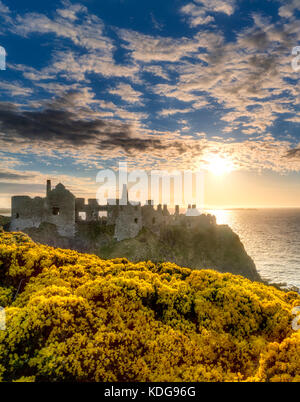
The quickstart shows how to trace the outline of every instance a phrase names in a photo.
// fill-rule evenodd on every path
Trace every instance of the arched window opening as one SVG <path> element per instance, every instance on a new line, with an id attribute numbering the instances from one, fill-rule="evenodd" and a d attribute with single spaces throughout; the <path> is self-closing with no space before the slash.
<path id="1" fill-rule="evenodd" d="M 52 212 L 53 215 L 55 216 L 59 216 L 60 210 L 61 209 L 57 207 L 53 207 Z"/>

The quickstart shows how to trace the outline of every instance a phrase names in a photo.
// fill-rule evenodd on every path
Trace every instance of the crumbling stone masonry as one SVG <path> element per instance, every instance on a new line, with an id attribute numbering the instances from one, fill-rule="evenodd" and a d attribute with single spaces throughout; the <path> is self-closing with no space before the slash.
<path id="1" fill-rule="evenodd" d="M 108 201 L 107 205 L 99 205 L 96 199 L 89 199 L 87 205 L 84 198 L 77 198 L 60 183 L 53 190 L 49 179 L 46 188 L 46 198 L 39 197 L 31 198 L 27 196 L 16 196 L 12 197 L 12 216 L 10 228 L 11 231 L 20 231 L 31 228 L 38 228 L 43 223 L 50 223 L 56 226 L 59 235 L 70 238 L 74 238 L 76 231 L 76 226 L 84 223 L 97 222 L 101 225 L 112 225 L 115 227 L 114 232 L 114 236 L 117 241 L 136 237 L 143 227 L 150 229 L 154 233 L 159 234 L 161 229 L 165 225 L 176 225 L 180 224 L 191 228 L 200 225 L 206 225 L 215 224 L 215 216 L 200 214 L 195 205 L 189 207 L 186 214 L 180 214 L 179 206 L 176 206 L 174 215 L 170 214 L 166 205 L 158 205 L 156 209 L 149 200 L 146 205 L 137 204 L 133 205 L 128 202 L 128 194 L 126 186 L 123 186 L 122 203 L 118 198 L 112 206 Z"/>

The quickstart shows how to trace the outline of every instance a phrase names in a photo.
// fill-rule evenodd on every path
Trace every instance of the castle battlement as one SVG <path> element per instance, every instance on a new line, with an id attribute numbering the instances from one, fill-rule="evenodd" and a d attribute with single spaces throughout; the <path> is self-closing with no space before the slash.
<path id="1" fill-rule="evenodd" d="M 12 216 L 10 228 L 11 231 L 20 231 L 31 228 L 37 228 L 43 223 L 50 223 L 55 225 L 59 234 L 64 237 L 73 238 L 76 232 L 76 225 L 80 225 L 84 222 L 95 222 L 101 225 L 110 225 L 115 227 L 115 238 L 119 241 L 130 238 L 135 238 L 143 227 L 147 228 L 159 235 L 161 228 L 165 225 L 171 225 L 182 224 L 190 227 L 208 224 L 215 223 L 215 216 L 200 214 L 195 205 L 189 205 L 186 214 L 180 214 L 179 206 L 175 206 L 175 213 L 171 214 L 168 209 L 167 205 L 160 205 L 154 206 L 150 199 L 143 207 L 140 203 L 133 204 L 128 202 L 128 196 L 127 187 L 124 185 L 121 200 L 114 200 L 115 202 L 109 202 L 105 205 L 99 205 L 97 199 L 88 199 L 87 205 L 84 198 L 77 198 L 60 183 L 53 189 L 49 179 L 46 186 L 46 196 L 43 198 L 39 197 L 31 198 L 27 196 L 12 196 L 11 203 Z"/>

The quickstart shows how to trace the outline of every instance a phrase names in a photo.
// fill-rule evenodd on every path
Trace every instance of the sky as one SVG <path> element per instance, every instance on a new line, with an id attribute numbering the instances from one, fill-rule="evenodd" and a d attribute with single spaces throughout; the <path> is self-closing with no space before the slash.
<path id="1" fill-rule="evenodd" d="M 2 0 L 0 4 L 0 45 L 6 50 L 6 70 L 0 70 L 0 208 L 9 208 L 11 195 L 44 195 L 46 179 L 51 178 L 54 183 L 62 182 L 79 197 L 95 198 L 97 187 L 96 176 L 100 169 L 116 169 L 119 162 L 127 162 L 130 169 L 159 170 L 203 170 L 205 174 L 204 198 L 206 207 L 300 207 L 300 69 L 293 68 L 293 48 L 300 45 L 300 2 L 296 0 L 163 0 L 96 0 L 39 2 L 31 0 Z M 226 168 L 223 175 L 218 168 Z"/>

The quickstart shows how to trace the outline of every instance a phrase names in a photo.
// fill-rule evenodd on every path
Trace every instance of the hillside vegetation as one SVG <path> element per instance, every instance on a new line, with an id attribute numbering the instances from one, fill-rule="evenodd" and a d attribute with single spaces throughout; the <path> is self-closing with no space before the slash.
<path id="1" fill-rule="evenodd" d="M 11 219 L 11 218 L 6 216 L 0 215 L 0 227 L 4 227 L 8 225 L 10 223 Z"/>
<path id="2" fill-rule="evenodd" d="M 168 225 L 162 226 L 160 234 L 154 234 L 151 230 L 143 228 L 137 237 L 118 242 L 114 238 L 114 226 L 100 225 L 96 222 L 85 222 L 77 224 L 76 236 L 74 240 L 60 237 L 54 225 L 47 223 L 41 224 L 39 228 L 29 228 L 24 231 L 34 240 L 50 246 L 74 249 L 80 252 L 91 253 L 109 259 L 122 256 L 134 262 L 151 260 L 156 263 L 165 262 L 171 262 L 197 269 L 214 269 L 220 272 L 227 272 L 243 276 L 249 279 L 257 281 L 261 280 L 253 261 L 246 251 L 237 234 L 233 232 L 229 226 L 212 224 L 207 226 L 201 226 L 190 228 L 183 225 L 174 226 Z"/>
<path id="3" fill-rule="evenodd" d="M 131 263 L 125 257 L 105 261 L 95 256 L 35 244 L 24 233 L 4 233 L 0 234 L 0 305 L 6 307 L 7 327 L 5 331 L 0 331 L 0 376 L 3 381 L 278 381 L 300 381 L 300 334 L 292 329 L 293 307 L 300 304 L 300 297 L 296 292 L 285 293 L 274 288 L 230 274 L 223 274 L 210 270 L 193 270 L 170 263 L 154 264 L 150 262 Z"/>
<path id="4" fill-rule="evenodd" d="M 114 258 L 121 255 L 135 262 L 149 260 L 156 262 L 170 262 L 196 269 L 214 269 L 223 273 L 227 272 L 243 276 L 249 279 L 257 281 L 261 280 L 253 261 L 247 253 L 237 234 L 236 235 L 228 225 L 212 225 L 208 227 L 187 228 L 167 226 L 162 229 L 159 236 L 154 234 L 149 230 L 143 229 L 136 238 L 125 240 L 118 242 L 114 241 L 103 247 L 97 250 L 97 254 L 106 258 Z"/>

